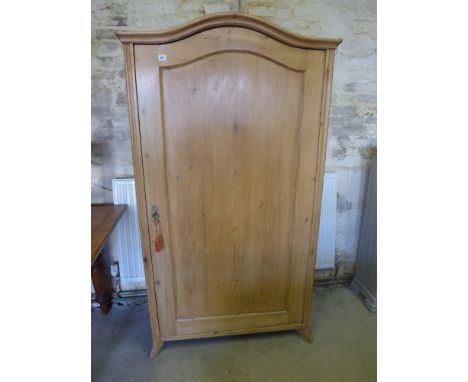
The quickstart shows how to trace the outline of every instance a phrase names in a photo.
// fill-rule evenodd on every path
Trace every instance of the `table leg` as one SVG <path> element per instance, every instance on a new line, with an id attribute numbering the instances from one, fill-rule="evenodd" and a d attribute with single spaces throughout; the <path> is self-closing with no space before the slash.
<path id="1" fill-rule="evenodd" d="M 101 252 L 92 266 L 91 270 L 91 274 L 93 285 L 95 290 L 95 294 L 96 302 L 100 304 L 102 314 L 107 314 L 110 310 L 112 306 L 112 280 L 110 270 L 110 266 L 105 253 L 102 250 Z"/>

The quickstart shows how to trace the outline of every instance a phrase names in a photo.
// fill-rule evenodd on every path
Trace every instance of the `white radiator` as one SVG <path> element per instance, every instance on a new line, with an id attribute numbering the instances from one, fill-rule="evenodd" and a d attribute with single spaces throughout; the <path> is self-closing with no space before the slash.
<path id="1" fill-rule="evenodd" d="M 334 268 L 336 232 L 336 210 L 337 194 L 336 175 L 333 173 L 326 173 L 324 177 L 324 184 L 323 188 L 321 212 L 319 231 L 317 247 L 316 269 Z"/>
<path id="2" fill-rule="evenodd" d="M 133 178 L 128 179 L 112 179 L 113 198 L 114 204 L 127 204 L 127 210 L 120 220 L 114 231 L 113 236 L 110 241 L 110 251 L 113 259 L 117 259 L 119 263 L 121 290 L 146 289 L 143 263 L 138 218 L 138 214 L 136 201 L 135 182 Z"/>
<path id="3" fill-rule="evenodd" d="M 127 204 L 128 208 L 115 229 L 109 242 L 109 250 L 113 258 L 119 261 L 121 285 L 121 290 L 145 289 L 144 271 L 142 257 L 135 189 L 135 182 L 133 178 L 126 179 L 113 179 L 112 184 L 114 204 Z M 316 269 L 334 268 L 336 228 L 336 174 L 325 174 L 322 201 L 322 205 L 317 252 Z"/>

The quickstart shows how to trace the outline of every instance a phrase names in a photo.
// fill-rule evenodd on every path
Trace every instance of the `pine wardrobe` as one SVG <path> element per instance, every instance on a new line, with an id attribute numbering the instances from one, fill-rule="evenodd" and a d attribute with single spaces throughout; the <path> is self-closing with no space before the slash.
<path id="1" fill-rule="evenodd" d="M 311 340 L 310 327 L 311 302 L 326 147 L 328 115 L 334 53 L 342 39 L 306 37 L 292 33 L 259 18 L 237 13 L 220 13 L 206 16 L 176 28 L 154 32 L 117 32 L 124 49 L 133 157 L 144 263 L 153 340 L 152 356 L 156 355 L 165 341 L 281 330 L 298 330 L 306 340 Z"/>

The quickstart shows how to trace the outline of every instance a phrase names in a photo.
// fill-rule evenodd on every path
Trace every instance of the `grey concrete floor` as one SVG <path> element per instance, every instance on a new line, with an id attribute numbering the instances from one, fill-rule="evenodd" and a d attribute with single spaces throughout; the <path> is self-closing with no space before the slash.
<path id="1" fill-rule="evenodd" d="M 294 331 L 193 340 L 187 340 L 166 343 L 155 360 L 149 359 L 151 339 L 147 304 L 132 306 L 114 306 L 108 316 L 101 315 L 99 310 L 92 311 L 92 380 L 96 382 L 112 381 L 117 382 L 122 381 L 193 382 L 276 381 L 359 382 L 376 381 L 376 336 L 377 318 L 375 313 L 370 313 L 348 287 L 335 288 L 315 288 L 312 315 L 312 329 L 314 341 L 308 344 Z"/>

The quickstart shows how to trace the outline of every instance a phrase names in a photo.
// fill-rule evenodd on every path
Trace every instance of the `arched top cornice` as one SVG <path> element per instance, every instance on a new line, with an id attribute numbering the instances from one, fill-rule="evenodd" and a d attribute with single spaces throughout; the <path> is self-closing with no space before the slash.
<path id="1" fill-rule="evenodd" d="M 225 13 L 216 13 L 201 17 L 190 22 L 177 27 L 158 31 L 146 32 L 117 31 L 116 33 L 121 42 L 125 43 L 144 44 L 163 44 L 177 41 L 207 30 L 224 27 L 236 27 L 249 29 L 261 33 L 289 46 L 308 49 L 336 49 L 338 45 L 343 41 L 339 38 L 331 38 L 309 37 L 304 36 L 294 33 L 258 17 L 236 12 L 227 12 Z"/>

